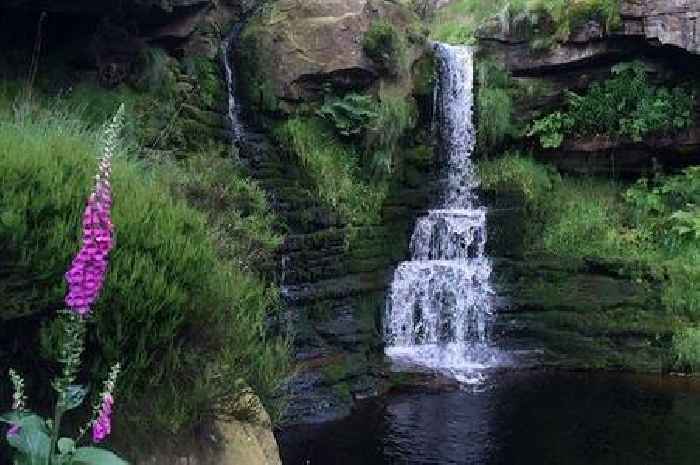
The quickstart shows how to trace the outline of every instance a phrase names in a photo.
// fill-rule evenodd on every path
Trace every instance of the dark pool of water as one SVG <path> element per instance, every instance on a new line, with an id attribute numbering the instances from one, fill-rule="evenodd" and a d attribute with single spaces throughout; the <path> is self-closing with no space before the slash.
<path id="1" fill-rule="evenodd" d="M 660 377 L 634 377 L 622 375 L 536 371 L 508 373 L 492 377 L 478 390 L 436 393 L 420 392 L 401 393 L 365 402 L 348 419 L 322 425 L 289 428 L 277 434 L 284 465 L 398 465 L 402 464 L 549 465 L 700 465 L 700 385 L 691 379 Z"/>

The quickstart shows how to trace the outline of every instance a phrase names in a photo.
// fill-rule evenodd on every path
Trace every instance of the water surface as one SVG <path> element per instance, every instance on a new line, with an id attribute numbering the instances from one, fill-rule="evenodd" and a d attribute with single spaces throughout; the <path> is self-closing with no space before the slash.
<path id="1" fill-rule="evenodd" d="M 686 378 L 646 377 L 593 373 L 574 373 L 539 371 L 522 371 L 492 376 L 480 387 L 460 391 L 436 393 L 412 392 L 393 395 L 365 402 L 348 419 L 323 425 L 289 428 L 278 435 L 284 465 L 446 465 L 450 464 L 499 465 L 696 465 L 700 464 L 700 383 Z"/>

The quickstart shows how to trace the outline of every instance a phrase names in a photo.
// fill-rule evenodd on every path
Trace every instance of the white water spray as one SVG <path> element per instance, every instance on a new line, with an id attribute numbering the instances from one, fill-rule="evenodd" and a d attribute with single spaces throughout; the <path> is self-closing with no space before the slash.
<path id="1" fill-rule="evenodd" d="M 476 192 L 479 182 L 471 160 L 476 137 L 473 121 L 473 52 L 471 48 L 436 44 L 435 49 L 439 64 L 439 87 L 436 93 L 436 109 L 443 153 L 446 162 L 445 187 L 439 207 L 418 220 L 410 244 L 412 259 L 399 265 L 395 273 L 387 305 L 385 333 L 388 355 L 397 360 L 445 371 L 464 381 L 479 380 L 476 370 L 492 365 L 496 354 L 488 345 L 488 328 L 492 310 L 493 293 L 490 285 L 491 263 L 485 252 L 487 236 L 486 223 L 486 208 L 478 206 Z"/>

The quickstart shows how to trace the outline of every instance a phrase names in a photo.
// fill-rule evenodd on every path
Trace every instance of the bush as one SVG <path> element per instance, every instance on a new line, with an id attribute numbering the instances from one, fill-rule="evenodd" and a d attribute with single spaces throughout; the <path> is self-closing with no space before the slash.
<path id="1" fill-rule="evenodd" d="M 684 369 L 688 369 L 693 372 L 700 372 L 700 328 L 685 328 L 677 333 L 673 338 L 673 350 L 677 366 Z"/>
<path id="2" fill-rule="evenodd" d="M 368 57 L 376 63 L 388 74 L 395 77 L 399 75 L 407 69 L 408 64 L 408 60 L 406 39 L 403 33 L 399 32 L 391 23 L 385 20 L 378 20 L 373 22 L 370 28 L 365 34 L 363 40 L 363 48 Z"/>
<path id="3" fill-rule="evenodd" d="M 228 152 L 224 147 L 212 146 L 199 153 L 190 154 L 178 164 L 173 164 L 168 171 L 176 195 L 187 200 L 190 204 L 207 213 L 210 225 L 214 232 L 220 255 L 228 260 L 234 261 L 240 269 L 254 271 L 264 270 L 269 271 L 273 268 L 274 254 L 282 243 L 283 237 L 277 232 L 281 227 L 268 202 L 266 194 L 256 182 L 244 175 L 228 156 Z M 160 171 L 166 171 L 162 165 Z"/>
<path id="4" fill-rule="evenodd" d="M 554 148 L 559 147 L 567 135 L 586 136 L 605 134 L 615 137 L 628 137 L 638 142 L 648 135 L 656 133 L 669 134 L 688 128 L 693 124 L 695 96 L 679 88 L 669 89 L 655 87 L 648 83 L 646 69 L 642 63 L 636 62 L 618 65 L 613 68 L 613 77 L 601 84 L 595 82 L 584 96 L 569 92 L 566 111 L 553 113 L 533 122 L 528 135 L 539 137 L 541 145 L 546 148 Z"/>
<path id="5" fill-rule="evenodd" d="M 361 179 L 358 155 L 353 148 L 338 141 L 320 119 L 295 117 L 275 129 L 275 136 L 302 165 L 313 183 L 316 196 L 329 208 L 340 213 L 345 220 L 352 224 L 374 224 L 379 221 L 381 206 L 386 194 L 386 189 L 383 185 L 375 186 Z"/>
<path id="6" fill-rule="evenodd" d="M 341 98 L 331 98 L 317 111 L 317 115 L 324 119 L 334 126 L 338 134 L 344 137 L 353 137 L 362 136 L 378 117 L 376 102 L 372 97 L 360 94 L 350 93 Z"/>
<path id="7" fill-rule="evenodd" d="M 115 201 L 113 213 L 118 245 L 113 252 L 103 296 L 95 308 L 94 330 L 89 342 L 92 372 L 105 372 L 108 365 L 119 357 L 126 366 L 118 389 L 129 402 L 125 412 L 132 426 L 142 424 L 151 432 L 162 430 L 177 432 L 210 418 L 214 413 L 245 414 L 237 409 L 236 399 L 251 387 L 274 413 L 276 389 L 286 371 L 286 344 L 266 335 L 266 319 L 278 304 L 278 292 L 251 273 L 220 259 L 204 214 L 173 198 L 168 182 L 122 155 L 114 160 L 113 185 Z M 2 254 L 0 263 L 12 270 L 14 286 L 2 288 L 3 318 L 61 308 L 65 290 L 63 275 L 75 250 L 81 213 L 96 163 L 97 141 L 94 133 L 70 115 L 53 113 L 14 119 L 5 114 L 0 121 L 0 181 L 3 187 L 0 197 L 0 239 Z M 51 352 L 53 328 L 50 324 L 44 332 L 45 350 Z"/>

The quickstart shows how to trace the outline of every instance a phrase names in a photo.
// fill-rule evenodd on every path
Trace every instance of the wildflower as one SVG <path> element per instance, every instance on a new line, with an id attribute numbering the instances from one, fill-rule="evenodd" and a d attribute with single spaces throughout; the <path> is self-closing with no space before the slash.
<path id="1" fill-rule="evenodd" d="M 113 366 L 107 379 L 104 384 L 104 389 L 101 398 L 101 403 L 97 406 L 96 411 L 97 418 L 92 423 L 92 438 L 93 442 L 98 443 L 102 441 L 111 434 L 111 419 L 114 402 L 113 394 L 115 387 L 117 378 L 121 368 L 119 362 Z"/>
<path id="2" fill-rule="evenodd" d="M 87 316 L 93 303 L 97 300 L 103 285 L 106 273 L 108 261 L 108 255 L 114 245 L 114 228 L 111 218 L 112 195 L 110 181 L 113 154 L 117 143 L 117 136 L 122 124 L 124 110 L 122 106 L 106 129 L 103 154 L 100 160 L 94 188 L 89 197 L 83 217 L 83 230 L 82 245 L 65 276 L 69 289 L 65 299 L 66 305 L 73 311 L 82 316 Z"/>
<path id="3" fill-rule="evenodd" d="M 92 436 L 93 442 L 98 443 L 102 441 L 111 434 L 111 421 L 112 409 L 114 401 L 112 395 L 108 393 L 104 394 L 98 417 L 94 423 L 92 429 Z"/>
<path id="4" fill-rule="evenodd" d="M 20 412 L 24 411 L 25 405 L 26 397 L 24 393 L 24 381 L 21 375 L 18 374 L 14 369 L 10 369 L 9 374 L 13 387 L 13 397 L 12 410 L 15 411 Z"/>
<path id="5" fill-rule="evenodd" d="M 11 438 L 16 436 L 21 432 L 21 428 L 19 425 L 13 424 L 12 425 L 6 434 L 6 438 L 9 440 Z"/>

